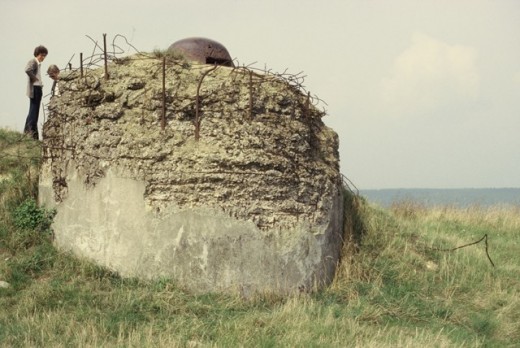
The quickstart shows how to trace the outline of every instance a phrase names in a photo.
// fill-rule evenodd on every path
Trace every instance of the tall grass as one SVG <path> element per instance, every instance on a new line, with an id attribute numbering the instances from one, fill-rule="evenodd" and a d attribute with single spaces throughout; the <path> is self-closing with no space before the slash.
<path id="1" fill-rule="evenodd" d="M 9 161 L 0 155 L 2 173 L 10 178 L 2 185 L 0 211 L 2 219 L 0 251 L 0 279 L 11 284 L 10 288 L 0 288 L 0 346 L 122 346 L 129 347 L 284 346 L 433 347 L 472 346 L 512 347 L 520 343 L 520 231 L 519 207 L 505 207 L 456 209 L 451 207 L 427 208 L 412 202 L 403 202 L 385 210 L 370 205 L 362 198 L 346 192 L 345 201 L 346 226 L 342 260 L 333 283 L 329 288 L 313 294 L 300 294 L 286 298 L 265 294 L 246 300 L 235 296 L 218 294 L 192 295 L 167 278 L 149 281 L 122 278 L 112 272 L 54 249 L 48 223 L 53 214 L 33 204 L 35 177 L 24 174 L 30 167 L 20 161 Z M 438 249 L 449 249 L 478 240 L 484 233 L 488 235 L 489 253 L 495 264 L 495 268 L 488 261 L 483 242 L 449 252 Z M 17 139 L 20 135 L 0 131 L 0 137 Z"/>
<path id="2" fill-rule="evenodd" d="M 29 137 L 16 132 L 0 129 L 0 221 L 9 221 L 10 217 L 7 213 L 24 200 L 29 197 L 35 198 L 37 194 L 37 190 L 38 174 L 40 158 L 40 148 L 38 142 Z"/>

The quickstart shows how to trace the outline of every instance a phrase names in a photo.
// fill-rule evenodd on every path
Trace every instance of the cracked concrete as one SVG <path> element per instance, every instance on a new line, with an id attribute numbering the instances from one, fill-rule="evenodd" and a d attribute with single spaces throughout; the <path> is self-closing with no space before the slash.
<path id="1" fill-rule="evenodd" d="M 172 278 L 191 291 L 290 292 L 322 286 L 331 282 L 341 246 L 342 220 L 343 215 L 337 134 L 323 124 L 321 111 L 306 102 L 306 96 L 285 81 L 268 75 L 254 74 L 253 85 L 249 85 L 250 74 L 247 70 L 219 67 L 208 74 L 200 85 L 199 107 L 200 139 L 195 141 L 197 87 L 204 72 L 213 67 L 170 59 L 166 67 L 165 130 L 161 128 L 163 101 L 161 59 L 145 59 L 136 55 L 110 66 L 110 80 L 104 80 L 102 69 L 88 71 L 86 78 L 80 78 L 77 72 L 66 73 L 60 83 L 61 96 L 52 99 L 50 107 L 51 114 L 44 126 L 43 138 L 44 154 L 40 185 L 41 203 L 57 208 L 54 226 L 57 245 L 109 267 L 125 276 L 152 278 L 162 276 Z"/>

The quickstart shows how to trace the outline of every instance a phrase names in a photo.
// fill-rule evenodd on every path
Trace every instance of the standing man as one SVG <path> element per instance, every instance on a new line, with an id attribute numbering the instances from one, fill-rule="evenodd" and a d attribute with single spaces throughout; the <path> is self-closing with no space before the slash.
<path id="1" fill-rule="evenodd" d="M 30 106 L 24 129 L 24 133 L 32 135 L 35 140 L 39 140 L 38 127 L 38 120 L 40 107 L 42 96 L 42 89 L 43 85 L 41 75 L 41 64 L 49 52 L 44 46 L 37 46 L 34 51 L 34 59 L 31 59 L 27 64 L 25 71 L 28 76 L 27 95 L 30 99 Z"/>

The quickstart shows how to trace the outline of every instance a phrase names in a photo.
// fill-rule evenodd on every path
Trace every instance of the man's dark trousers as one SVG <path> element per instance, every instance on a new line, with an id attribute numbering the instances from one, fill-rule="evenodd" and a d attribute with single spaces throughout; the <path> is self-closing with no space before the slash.
<path id="1" fill-rule="evenodd" d="M 39 140 L 38 127 L 38 123 L 39 113 L 42 96 L 42 86 L 33 86 L 33 98 L 30 98 L 30 106 L 24 129 L 24 133 L 27 133 L 32 135 L 34 139 Z"/>

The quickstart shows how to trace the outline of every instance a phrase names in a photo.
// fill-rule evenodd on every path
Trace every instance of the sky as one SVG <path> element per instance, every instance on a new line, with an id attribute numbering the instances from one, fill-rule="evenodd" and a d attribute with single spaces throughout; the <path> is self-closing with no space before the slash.
<path id="1" fill-rule="evenodd" d="M 258 0 L 181 1 L 173 0 L 88 0 L 0 0 L 0 64 L 3 80 L 0 86 L 0 127 L 22 131 L 29 107 L 24 69 L 36 46 L 42 44 L 48 48 L 49 54 L 43 64 L 44 72 L 51 63 L 63 67 L 73 56 L 72 65 L 79 66 L 79 53 L 89 56 L 94 46 L 88 35 L 101 43 L 105 32 L 110 43 L 116 35 L 122 35 L 137 49 L 147 52 L 166 48 L 175 41 L 194 36 L 206 37 L 222 43 L 238 63 L 280 72 L 305 73 L 305 89 L 326 102 L 324 122 L 339 134 L 341 172 L 360 189 L 405 188 L 467 188 L 520 187 L 520 1 L 516 0 Z M 51 80 L 44 77 L 44 95 L 50 91 Z"/>

